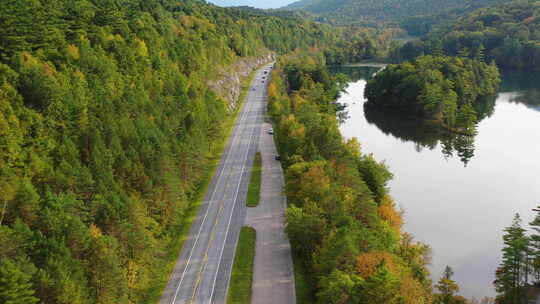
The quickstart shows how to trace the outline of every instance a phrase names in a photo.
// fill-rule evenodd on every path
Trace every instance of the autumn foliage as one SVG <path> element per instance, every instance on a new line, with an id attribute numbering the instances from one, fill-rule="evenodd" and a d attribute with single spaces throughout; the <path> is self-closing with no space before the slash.
<path id="1" fill-rule="evenodd" d="M 324 65 L 321 54 L 315 53 L 310 55 L 298 54 L 283 58 L 274 72 L 271 85 L 269 112 L 274 121 L 276 137 L 286 174 L 285 190 L 289 205 L 287 212 L 287 232 L 297 259 L 297 263 L 302 263 L 312 299 L 306 300 L 311 303 L 360 303 L 364 304 L 431 303 L 430 281 L 426 266 L 429 259 L 429 247 L 413 241 L 410 235 L 401 233 L 402 217 L 388 193 L 387 183 L 393 177 L 384 164 L 376 161 L 372 156 L 361 154 L 359 142 L 355 139 L 346 141 L 340 135 L 337 118 L 342 108 L 334 102 L 345 84 L 338 77 L 329 74 Z"/>

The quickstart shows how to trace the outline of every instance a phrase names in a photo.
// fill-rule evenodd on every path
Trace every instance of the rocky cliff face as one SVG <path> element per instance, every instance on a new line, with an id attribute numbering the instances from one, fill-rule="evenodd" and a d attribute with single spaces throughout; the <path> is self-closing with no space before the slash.
<path id="1" fill-rule="evenodd" d="M 208 85 L 216 94 L 224 99 L 228 104 L 228 109 L 232 110 L 236 108 L 241 91 L 241 83 L 244 78 L 250 75 L 251 72 L 263 64 L 271 62 L 275 60 L 275 55 L 271 53 L 270 53 L 256 57 L 251 57 L 242 59 L 222 70 L 218 72 L 218 77 L 214 80 L 208 81 Z"/>

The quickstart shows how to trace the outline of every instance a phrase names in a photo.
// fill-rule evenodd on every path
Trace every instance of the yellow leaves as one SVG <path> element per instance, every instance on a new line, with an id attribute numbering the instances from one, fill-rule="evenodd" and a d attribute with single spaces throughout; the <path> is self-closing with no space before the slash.
<path id="1" fill-rule="evenodd" d="M 349 152 L 350 153 L 355 157 L 360 157 L 361 146 L 360 143 L 356 137 L 353 137 L 346 142 L 346 147 Z"/>
<path id="2" fill-rule="evenodd" d="M 375 273 L 379 265 L 384 262 L 387 268 L 391 273 L 395 274 L 397 269 L 397 268 L 393 260 L 393 256 L 387 252 L 371 252 L 360 254 L 357 258 L 356 269 L 360 276 L 365 279 L 369 277 Z"/>
<path id="3" fill-rule="evenodd" d="M 301 124 L 298 128 L 291 130 L 290 135 L 295 138 L 298 139 L 303 140 L 305 136 L 305 127 L 302 125 Z"/>
<path id="4" fill-rule="evenodd" d="M 21 57 L 23 63 L 28 67 L 36 66 L 38 63 L 38 59 L 32 56 L 30 53 L 26 52 L 22 52 L 20 56 L 20 59 Z"/>
<path id="5" fill-rule="evenodd" d="M 146 44 L 145 41 L 138 38 L 136 38 L 135 41 L 136 54 L 139 56 L 144 57 L 148 57 L 148 49 Z"/>
<path id="6" fill-rule="evenodd" d="M 375 273 L 380 265 L 384 263 L 389 272 L 396 277 L 399 278 L 399 293 L 401 296 L 404 304 L 419 304 L 430 303 L 429 298 L 429 291 L 417 280 L 413 276 L 396 256 L 387 252 L 372 252 L 368 253 L 363 253 L 357 257 L 356 269 L 358 273 L 362 278 L 366 279 Z"/>
<path id="7" fill-rule="evenodd" d="M 129 260 L 127 264 L 127 269 L 126 274 L 127 284 L 128 288 L 133 289 L 135 289 L 140 282 L 139 283 L 140 278 L 138 274 L 142 268 L 142 266 L 136 263 L 138 262 L 131 260 Z"/>
<path id="8" fill-rule="evenodd" d="M 16 186 L 13 181 L 4 180 L 0 180 L 0 202 L 4 202 L 12 200 L 15 196 L 16 192 Z"/>
<path id="9" fill-rule="evenodd" d="M 305 64 L 309 66 L 313 66 L 317 65 L 317 63 L 314 58 L 311 57 L 311 56 L 307 56 L 309 57 L 305 58 Z"/>
<path id="10" fill-rule="evenodd" d="M 300 109 L 302 105 L 306 103 L 306 101 L 300 94 L 296 93 L 292 96 L 291 102 L 291 106 L 295 112 L 299 110 Z"/>
<path id="11" fill-rule="evenodd" d="M 102 232 L 99 227 L 92 223 L 89 228 L 90 232 L 90 236 L 94 239 L 98 239 L 101 238 L 102 234 Z"/>
<path id="12" fill-rule="evenodd" d="M 104 42 L 123 42 L 124 40 L 122 36 L 118 34 L 114 34 L 108 33 L 110 34 L 105 35 L 104 40 Z"/>
<path id="13" fill-rule="evenodd" d="M 401 278 L 400 291 L 400 295 L 402 296 L 403 304 L 421 304 L 428 303 L 427 299 L 428 294 L 422 285 L 409 274 Z"/>
<path id="14" fill-rule="evenodd" d="M 412 235 L 408 233 L 403 233 L 401 237 L 399 248 L 399 256 L 405 260 L 409 264 L 415 264 L 424 267 L 431 263 L 431 248 L 427 245 L 419 242 L 415 242 Z"/>
<path id="15" fill-rule="evenodd" d="M 298 142 L 302 142 L 305 136 L 305 129 L 304 125 L 297 121 L 296 117 L 292 114 L 289 115 L 283 119 L 280 125 L 280 129 L 284 130 L 286 135 L 291 139 L 293 139 L 297 141 Z"/>
<path id="16" fill-rule="evenodd" d="M 54 67 L 50 66 L 48 63 L 44 63 L 42 66 L 42 70 L 45 75 L 49 76 L 53 76 L 55 74 L 55 70 Z"/>
<path id="17" fill-rule="evenodd" d="M 184 15 L 179 17 L 179 20 L 183 27 L 188 28 L 189 28 L 193 27 L 195 22 L 194 19 L 195 17 Z"/>
<path id="18" fill-rule="evenodd" d="M 273 82 L 272 81 L 269 85 L 267 90 L 269 98 L 274 98 L 278 97 L 278 90 L 276 84 Z"/>
<path id="19" fill-rule="evenodd" d="M 80 80 L 84 80 L 86 78 L 84 73 L 77 69 L 74 73 L 74 76 L 80 79 Z"/>
<path id="20" fill-rule="evenodd" d="M 378 213 L 381 218 L 389 223 L 390 227 L 396 231 L 399 232 L 403 224 L 403 220 L 401 212 L 399 212 L 395 209 L 395 205 L 391 197 L 387 195 L 385 195 L 382 200 L 381 204 L 378 209 Z"/>
<path id="21" fill-rule="evenodd" d="M 185 33 L 183 27 L 180 25 L 174 24 L 172 25 L 171 26 L 172 32 L 176 34 L 178 36 L 183 36 Z"/>
<path id="22" fill-rule="evenodd" d="M 215 30 L 215 25 L 211 23 L 206 19 L 200 18 L 193 16 L 189 16 L 186 15 L 178 17 L 181 24 L 184 28 L 193 29 L 199 29 L 203 31 L 203 32 L 209 30 Z"/>
<path id="23" fill-rule="evenodd" d="M 8 119 L 6 118 L 2 112 L 0 112 L 0 136 L 7 134 L 7 131 L 9 127 Z"/>
<path id="24" fill-rule="evenodd" d="M 21 52 L 20 57 L 21 63 L 25 66 L 29 68 L 34 68 L 41 69 L 44 75 L 51 76 L 53 76 L 56 72 L 55 68 L 47 63 L 41 63 L 38 58 L 33 57 L 30 53 L 26 52 Z"/>
<path id="25" fill-rule="evenodd" d="M 80 52 L 78 47 L 74 45 L 70 44 L 67 47 L 67 53 L 71 58 L 75 60 L 79 60 L 80 58 Z"/>
<path id="26" fill-rule="evenodd" d="M 303 179 L 304 186 L 309 189 L 318 189 L 318 191 L 323 192 L 330 190 L 330 178 L 326 174 L 323 168 L 319 166 L 312 167 L 304 174 Z"/>
<path id="27" fill-rule="evenodd" d="M 303 203 L 308 201 L 319 202 L 325 198 L 329 193 L 330 187 L 330 179 L 325 171 L 326 162 L 322 161 L 317 161 L 315 162 L 302 162 L 296 163 L 287 169 L 287 182 L 286 189 L 287 195 L 292 202 L 302 205 Z"/>

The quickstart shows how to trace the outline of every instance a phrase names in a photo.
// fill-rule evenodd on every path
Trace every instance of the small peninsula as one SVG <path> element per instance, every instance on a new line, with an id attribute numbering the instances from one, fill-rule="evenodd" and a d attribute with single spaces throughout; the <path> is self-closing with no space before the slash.
<path id="1" fill-rule="evenodd" d="M 497 92 L 500 82 L 500 74 L 495 64 L 487 64 L 479 60 L 465 58 L 441 56 L 421 56 L 413 61 L 400 64 L 389 65 L 368 82 L 365 93 L 367 107 L 389 108 L 396 109 L 415 117 L 431 121 L 449 131 L 464 134 L 474 134 L 476 123 L 478 119 L 478 112 L 475 108 L 484 98 L 492 98 Z"/>

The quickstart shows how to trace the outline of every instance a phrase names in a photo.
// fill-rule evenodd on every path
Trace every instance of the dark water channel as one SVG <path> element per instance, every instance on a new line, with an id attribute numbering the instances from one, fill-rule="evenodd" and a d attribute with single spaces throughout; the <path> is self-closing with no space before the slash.
<path id="1" fill-rule="evenodd" d="M 503 85 L 497 97 L 482 104 L 477 110 L 483 114 L 475 137 L 454 136 L 437 132 L 430 126 L 403 118 L 399 113 L 364 112 L 364 101 L 363 94 L 367 79 L 379 68 L 359 67 L 342 67 L 338 71 L 349 75 L 352 80 L 339 102 L 347 104 L 349 118 L 340 126 L 343 134 L 346 138 L 357 137 L 364 153 L 373 153 L 376 159 L 385 161 L 394 175 L 394 179 L 390 184 L 392 196 L 405 212 L 405 230 L 415 235 L 416 239 L 429 244 L 433 250 L 432 272 L 434 280 L 438 280 L 446 264 L 454 268 L 456 281 L 460 284 L 462 296 L 478 298 L 495 295 L 492 284 L 495 269 L 501 260 L 502 230 L 511 223 L 514 213 L 519 212 L 527 225 L 533 215 L 531 209 L 540 204 L 540 77 L 520 74 L 508 74 L 503 77 Z"/>

